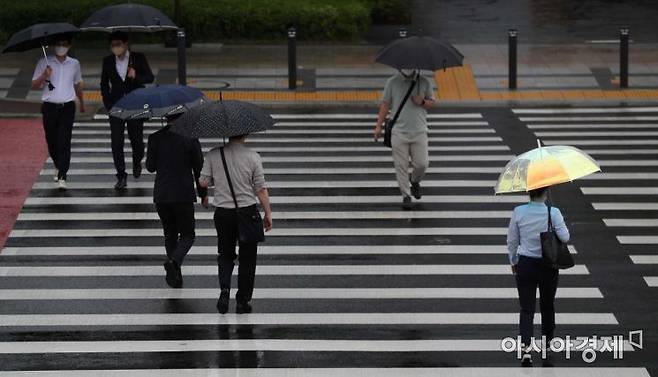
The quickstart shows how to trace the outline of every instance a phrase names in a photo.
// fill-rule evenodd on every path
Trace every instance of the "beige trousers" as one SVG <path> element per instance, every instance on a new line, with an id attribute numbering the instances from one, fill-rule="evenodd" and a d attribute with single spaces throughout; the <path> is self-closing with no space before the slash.
<path id="1" fill-rule="evenodd" d="M 410 196 L 410 183 L 409 168 L 412 167 L 411 178 L 411 182 L 421 182 L 429 165 L 428 140 L 428 136 L 426 132 L 411 136 L 399 133 L 394 133 L 391 140 L 392 148 L 392 152 L 398 185 L 403 196 Z"/>

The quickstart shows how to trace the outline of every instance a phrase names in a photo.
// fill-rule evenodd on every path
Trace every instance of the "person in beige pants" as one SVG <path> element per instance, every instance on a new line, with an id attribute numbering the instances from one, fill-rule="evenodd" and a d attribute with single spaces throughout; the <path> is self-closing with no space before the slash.
<path id="1" fill-rule="evenodd" d="M 435 103 L 431 81 L 416 71 L 399 70 L 400 72 L 387 80 L 374 132 L 375 142 L 381 137 L 383 123 L 388 113 L 397 111 L 414 79 L 417 80 L 409 100 L 405 103 L 394 126 L 391 139 L 393 160 L 398 184 L 403 198 L 402 203 L 404 209 L 411 209 L 411 198 L 412 194 L 417 200 L 422 198 L 420 184 L 429 165 L 427 115 L 427 111 Z M 412 169 L 411 175 L 409 173 L 410 164 Z"/>

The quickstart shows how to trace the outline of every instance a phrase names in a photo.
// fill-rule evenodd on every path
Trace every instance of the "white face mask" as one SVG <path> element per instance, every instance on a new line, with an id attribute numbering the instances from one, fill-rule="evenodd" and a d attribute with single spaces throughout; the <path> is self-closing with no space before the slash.
<path id="1" fill-rule="evenodd" d="M 409 78 L 413 77 L 414 74 L 415 76 L 416 71 L 412 69 L 402 69 L 401 68 L 400 73 L 407 78 Z"/>
<path id="2" fill-rule="evenodd" d="M 112 53 L 116 56 L 121 56 L 126 50 L 124 46 L 113 46 L 112 48 L 111 46 Z"/>
<path id="3" fill-rule="evenodd" d="M 61 57 L 66 55 L 68 53 L 69 47 L 63 46 L 55 46 L 54 51 L 56 55 Z"/>

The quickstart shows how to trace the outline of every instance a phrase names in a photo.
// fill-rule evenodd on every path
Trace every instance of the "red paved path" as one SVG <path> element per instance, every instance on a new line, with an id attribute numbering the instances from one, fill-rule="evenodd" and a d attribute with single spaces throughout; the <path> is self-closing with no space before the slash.
<path id="1" fill-rule="evenodd" d="M 4 246 L 5 242 L 15 223 L 16 219 L 20 212 L 23 204 L 37 178 L 47 156 L 47 149 L 42 129 L 41 119 L 0 119 L 0 251 Z"/>

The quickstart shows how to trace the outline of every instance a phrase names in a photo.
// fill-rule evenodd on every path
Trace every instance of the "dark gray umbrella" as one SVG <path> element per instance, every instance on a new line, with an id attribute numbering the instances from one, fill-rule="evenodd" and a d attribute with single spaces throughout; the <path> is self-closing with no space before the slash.
<path id="1" fill-rule="evenodd" d="M 383 48 L 378 54 L 375 61 L 392 67 L 398 69 L 418 69 L 434 71 L 451 67 L 461 66 L 463 61 L 464 56 L 453 46 L 449 44 L 430 37 L 421 37 L 414 36 L 396 40 Z"/>
<path id="2" fill-rule="evenodd" d="M 267 130 L 274 125 L 275 121 L 265 110 L 251 103 L 239 101 L 215 101 L 190 109 L 175 122 L 170 131 L 192 138 L 225 138 L 253 133 Z"/>
<path id="3" fill-rule="evenodd" d="M 105 7 L 97 11 L 84 21 L 80 28 L 82 31 L 97 31 L 112 32 L 116 31 L 137 32 L 154 32 L 172 30 L 177 30 L 178 26 L 168 17 L 163 13 L 157 9 L 146 5 L 127 3 Z"/>
<path id="4" fill-rule="evenodd" d="M 68 23 L 39 23 L 19 31 L 12 35 L 3 50 L 2 53 L 13 52 L 21 52 L 41 47 L 45 57 L 45 47 L 59 37 L 63 36 L 68 37 L 80 31 L 77 27 Z"/>
<path id="5" fill-rule="evenodd" d="M 195 88 L 173 84 L 169 84 L 137 89 L 131 92 L 119 100 L 109 111 L 108 115 L 122 119 L 146 119 L 166 116 L 185 112 L 192 108 L 208 102 L 208 100 L 201 91 Z"/>

